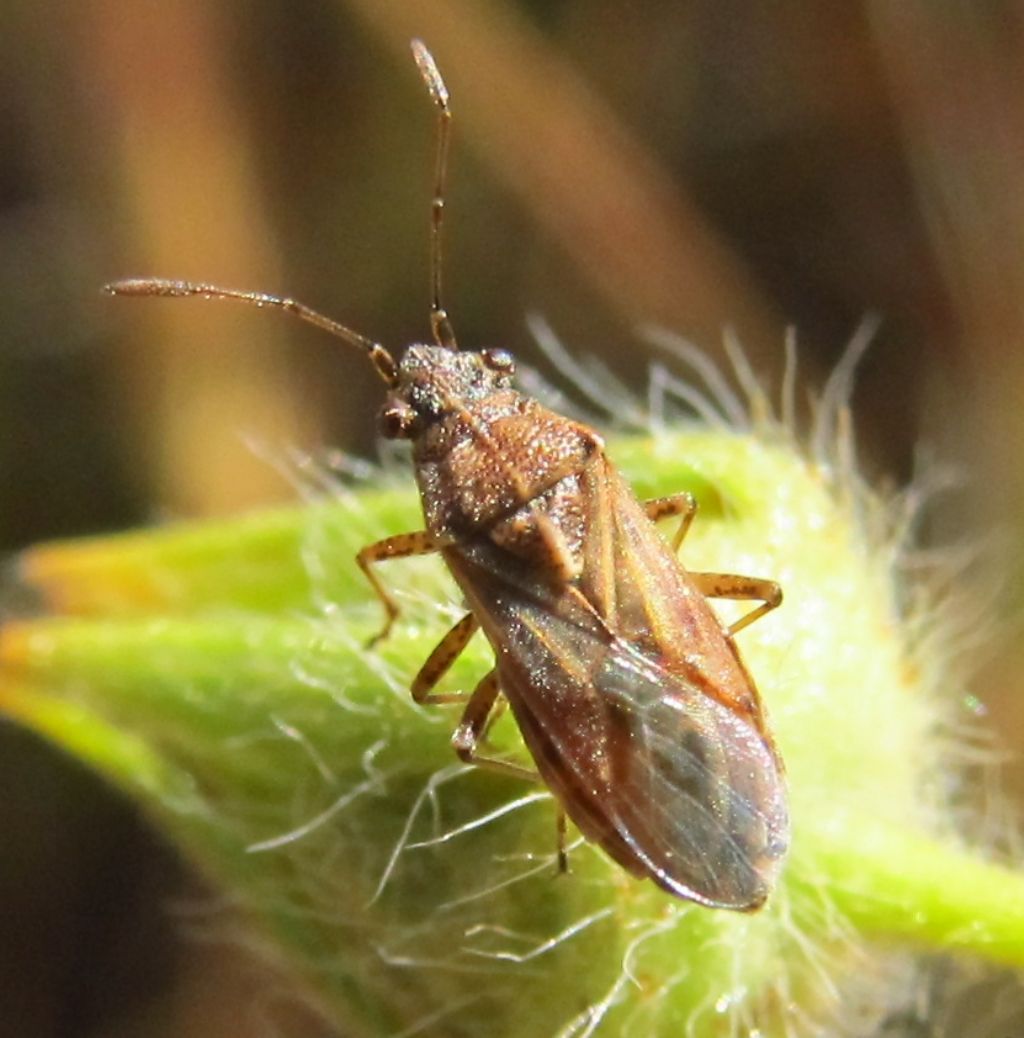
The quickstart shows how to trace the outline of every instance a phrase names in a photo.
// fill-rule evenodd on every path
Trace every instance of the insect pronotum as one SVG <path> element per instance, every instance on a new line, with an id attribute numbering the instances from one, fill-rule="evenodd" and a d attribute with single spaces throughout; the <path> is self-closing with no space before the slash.
<path id="1" fill-rule="evenodd" d="M 558 803 L 560 833 L 566 814 L 584 835 L 634 876 L 647 877 L 675 896 L 713 907 L 750 911 L 764 903 L 788 848 L 789 829 L 783 772 L 755 686 L 735 646 L 735 634 L 781 603 L 781 590 L 773 581 L 729 574 L 686 571 L 676 558 L 697 506 L 687 492 L 640 503 L 606 456 L 602 439 L 593 429 L 552 412 L 513 388 L 514 360 L 504 349 L 461 352 L 441 297 L 444 188 L 451 118 L 448 91 L 428 49 L 413 40 L 413 54 L 437 111 L 438 129 L 431 226 L 431 325 L 434 344 L 412 343 L 397 361 L 384 346 L 288 298 L 203 284 L 147 278 L 118 281 L 107 288 L 117 295 L 226 298 L 286 310 L 365 351 L 388 390 L 379 418 L 382 436 L 410 441 L 426 528 L 390 536 L 360 550 L 356 559 L 387 614 L 377 640 L 386 636 L 399 613 L 375 566 L 386 559 L 439 552 L 466 599 L 467 612 L 434 649 L 411 684 L 417 703 L 463 703 L 463 713 L 451 741 L 459 758 L 544 781 Z M 502 697 L 510 707 L 538 772 L 477 753 Z M 495 665 L 468 695 L 433 691 L 479 628 L 495 650 Z M 755 600 L 761 603 L 731 625 L 722 626 L 707 598 Z M 670 516 L 680 520 L 671 544 L 656 530 L 653 521 Z"/>

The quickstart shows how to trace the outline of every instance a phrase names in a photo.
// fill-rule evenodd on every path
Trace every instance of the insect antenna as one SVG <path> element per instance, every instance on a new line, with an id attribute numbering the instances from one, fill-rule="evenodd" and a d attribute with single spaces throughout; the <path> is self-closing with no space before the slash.
<path id="1" fill-rule="evenodd" d="M 449 93 L 432 55 L 420 39 L 412 39 L 411 44 L 414 59 L 438 112 L 437 141 L 434 186 L 431 208 L 430 270 L 431 274 L 431 326 L 436 345 L 453 350 L 458 348 L 454 331 L 447 312 L 442 305 L 442 236 L 445 199 L 445 186 L 452 114 L 449 102 Z"/>
<path id="2" fill-rule="evenodd" d="M 121 296 L 149 296 L 178 298 L 196 296 L 208 299 L 225 299 L 236 300 L 256 306 L 280 309 L 365 351 L 378 374 L 389 387 L 397 383 L 397 366 L 392 356 L 384 346 L 291 298 L 276 296 L 260 292 L 231 289 L 210 284 L 158 278 L 133 278 L 116 281 L 104 286 L 104 291 Z"/>

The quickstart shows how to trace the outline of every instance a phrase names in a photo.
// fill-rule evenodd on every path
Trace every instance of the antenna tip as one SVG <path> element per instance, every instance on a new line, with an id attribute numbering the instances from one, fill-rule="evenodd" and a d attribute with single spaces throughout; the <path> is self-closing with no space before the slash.
<path id="1" fill-rule="evenodd" d="M 200 294 L 204 291 L 215 295 L 219 290 L 214 286 L 197 285 L 192 283 L 159 278 L 147 277 L 145 278 L 127 278 L 114 281 L 103 286 L 103 291 L 108 294 L 118 296 L 136 296 L 140 297 L 159 296 L 176 297 Z"/>
<path id="2" fill-rule="evenodd" d="M 110 295 L 127 296 L 142 296 L 158 294 L 163 285 L 155 279 L 148 278 L 128 278 L 114 281 L 106 284 L 102 287 L 102 291 Z"/>
<path id="3" fill-rule="evenodd" d="M 410 41 L 412 53 L 418 68 L 435 102 L 447 109 L 449 101 L 449 93 L 434 59 L 431 53 L 422 40 L 415 38 Z"/>

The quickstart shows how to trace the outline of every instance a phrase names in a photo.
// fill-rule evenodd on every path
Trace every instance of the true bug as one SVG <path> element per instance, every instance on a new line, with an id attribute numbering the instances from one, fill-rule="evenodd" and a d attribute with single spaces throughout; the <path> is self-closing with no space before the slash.
<path id="1" fill-rule="evenodd" d="M 734 634 L 781 603 L 781 590 L 773 581 L 683 569 L 676 555 L 695 513 L 695 500 L 687 493 L 640 503 L 608 460 L 601 437 L 588 427 L 554 413 L 512 387 L 514 359 L 502 349 L 460 353 L 442 298 L 442 223 L 451 113 L 447 89 L 426 46 L 414 40 L 413 54 L 439 115 L 431 231 L 431 322 L 434 344 L 411 344 L 397 362 L 383 346 L 289 298 L 161 279 L 130 279 L 107 286 L 116 295 L 224 297 L 286 310 L 364 350 L 387 387 L 379 428 L 386 438 L 410 440 L 426 529 L 388 537 L 359 551 L 357 561 L 386 611 L 385 637 L 399 612 L 373 566 L 386 559 L 439 552 L 466 599 L 468 611 L 431 653 L 411 685 L 417 703 L 465 702 L 452 742 L 459 757 L 536 778 L 533 772 L 476 753 L 502 695 L 507 701 L 540 774 L 565 816 L 632 874 L 650 878 L 671 894 L 713 907 L 752 911 L 765 902 L 788 847 L 788 821 L 782 765 L 769 733 L 756 689 L 735 648 Z M 496 664 L 467 696 L 432 691 L 479 627 L 495 650 Z M 760 600 L 761 605 L 724 628 L 706 601 L 708 597 Z M 677 516 L 680 524 L 670 545 L 652 521 Z"/>

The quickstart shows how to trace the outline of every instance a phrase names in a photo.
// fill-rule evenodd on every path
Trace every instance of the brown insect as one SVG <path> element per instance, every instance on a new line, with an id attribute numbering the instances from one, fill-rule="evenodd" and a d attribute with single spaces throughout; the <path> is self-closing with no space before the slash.
<path id="1" fill-rule="evenodd" d="M 607 458 L 601 437 L 588 427 L 554 413 L 513 388 L 514 359 L 502 349 L 460 353 L 441 299 L 442 214 L 451 114 L 446 87 L 426 47 L 414 40 L 413 54 L 438 111 L 438 137 L 431 228 L 431 324 L 435 344 L 411 344 L 397 362 L 383 346 L 287 298 L 178 281 L 130 279 L 107 286 L 117 295 L 217 297 L 284 309 L 364 350 L 388 388 L 379 427 L 386 438 L 410 440 L 426 529 L 390 536 L 361 550 L 356 559 L 386 610 L 385 637 L 399 612 L 374 567 L 386 559 L 439 552 L 464 595 L 469 610 L 432 652 L 411 685 L 416 703 L 465 703 L 452 743 L 460 758 L 536 779 L 526 768 L 477 754 L 502 697 L 507 700 L 542 780 L 558 801 L 560 834 L 565 816 L 631 874 L 648 878 L 673 895 L 709 906 L 749 911 L 760 907 L 770 891 L 788 846 L 788 820 L 782 763 L 773 744 L 756 688 L 735 647 L 736 633 L 781 603 L 781 589 L 771 580 L 684 570 L 676 555 L 695 513 L 695 500 L 685 493 L 640 503 Z M 496 664 L 468 696 L 432 691 L 479 627 L 495 650 Z M 707 598 L 759 600 L 762 604 L 724 628 Z M 680 524 L 670 545 L 656 530 L 653 520 L 677 516 Z"/>

